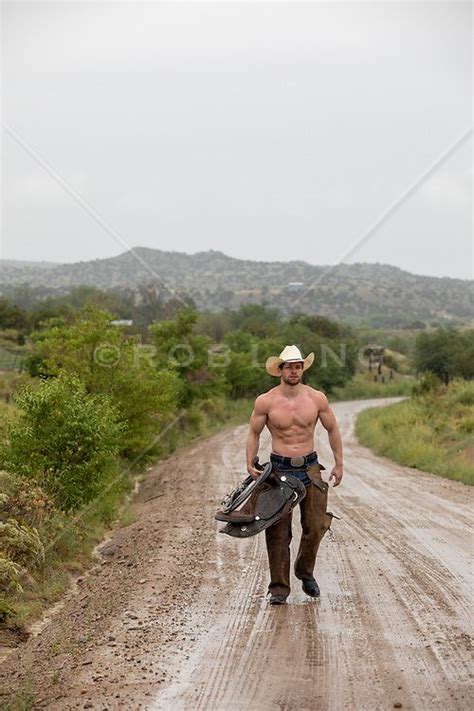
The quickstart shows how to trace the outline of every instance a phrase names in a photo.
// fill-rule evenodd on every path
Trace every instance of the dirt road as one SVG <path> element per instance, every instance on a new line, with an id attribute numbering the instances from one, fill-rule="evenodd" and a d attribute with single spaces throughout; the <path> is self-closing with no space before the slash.
<path id="1" fill-rule="evenodd" d="M 16 697 L 32 701 L 32 708 L 161 709 L 316 711 L 346 709 L 472 709 L 474 700 L 469 680 L 470 554 L 472 546 L 472 490 L 464 485 L 402 467 L 376 457 L 355 442 L 352 423 L 357 412 L 372 403 L 366 401 L 335 404 L 345 444 L 345 479 L 339 489 L 331 490 L 329 508 L 344 519 L 333 523 L 335 540 L 324 539 L 318 557 L 316 573 L 322 592 L 320 600 L 308 599 L 295 578 L 288 606 L 268 607 L 267 568 L 263 534 L 240 542 L 220 534 L 212 516 L 220 499 L 242 478 L 246 427 L 238 427 L 198 443 L 155 467 L 139 492 L 135 506 L 137 522 L 118 530 L 102 548 L 98 564 L 78 584 L 79 592 L 69 599 L 42 632 L 11 655 L 0 668 L 4 704 Z M 318 428 L 318 453 L 328 468 L 331 462 L 326 434 Z M 295 515 L 293 546 L 297 545 L 300 530 Z M 260 458 L 269 453 L 269 439 L 265 436 Z"/>

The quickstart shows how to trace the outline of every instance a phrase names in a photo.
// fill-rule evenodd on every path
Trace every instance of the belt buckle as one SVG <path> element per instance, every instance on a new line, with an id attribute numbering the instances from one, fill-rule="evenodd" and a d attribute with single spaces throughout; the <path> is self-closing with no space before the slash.
<path id="1" fill-rule="evenodd" d="M 290 457 L 290 462 L 291 466 L 296 467 L 303 467 L 305 464 L 305 457 L 303 456 L 299 456 L 295 457 Z"/>

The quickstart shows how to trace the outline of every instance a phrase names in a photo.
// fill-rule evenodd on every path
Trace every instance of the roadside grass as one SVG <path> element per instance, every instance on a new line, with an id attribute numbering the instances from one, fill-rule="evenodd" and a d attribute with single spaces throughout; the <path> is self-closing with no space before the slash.
<path id="1" fill-rule="evenodd" d="M 329 398 L 332 401 L 352 400 L 404 396 L 411 396 L 413 384 L 416 382 L 415 376 L 395 374 L 391 381 L 385 372 L 385 382 L 374 382 L 374 374 L 366 373 L 357 373 L 352 380 L 347 383 L 344 387 L 334 389 Z"/>
<path id="2" fill-rule="evenodd" d="M 34 692 L 28 687 L 25 688 L 15 693 L 11 700 L 3 702 L 1 707 L 2 711 L 29 711 L 35 707 L 36 700 Z"/>
<path id="3" fill-rule="evenodd" d="M 361 443 L 370 448 L 377 454 L 386 456 L 403 465 L 429 472 L 474 486 L 474 461 L 472 456 L 474 449 L 474 383 L 456 381 L 445 387 L 441 387 L 435 391 L 413 397 L 412 399 L 380 408 L 372 408 L 361 412 L 356 421 L 356 433 Z"/>
<path id="4" fill-rule="evenodd" d="M 59 601 L 62 597 L 65 591 L 69 588 L 71 580 L 66 564 L 60 567 L 56 567 L 53 562 L 44 567 L 41 572 L 35 579 L 33 584 L 24 587 L 24 594 L 10 601 L 14 606 L 15 614 L 13 619 L 9 621 L 9 625 L 18 625 L 23 628 L 40 617 L 45 608 Z"/>

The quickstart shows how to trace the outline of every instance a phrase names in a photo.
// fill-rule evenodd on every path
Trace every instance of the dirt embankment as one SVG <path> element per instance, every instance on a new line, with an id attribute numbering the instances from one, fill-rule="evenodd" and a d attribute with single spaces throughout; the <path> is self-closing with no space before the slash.
<path id="1" fill-rule="evenodd" d="M 332 524 L 336 540 L 324 539 L 318 558 L 316 575 L 323 593 L 316 602 L 306 597 L 295 578 L 288 606 L 270 608 L 266 597 L 267 567 L 263 535 L 241 541 L 218 535 L 213 513 L 220 499 L 242 478 L 246 427 L 238 427 L 196 444 L 155 467 L 138 494 L 135 505 L 137 522 L 120 530 L 101 548 L 101 561 L 78 583 L 78 590 L 37 636 L 12 653 L 0 668 L 3 707 L 7 708 L 18 693 L 35 708 L 64 709 L 199 709 L 217 711 L 246 708 L 252 711 L 350 709 L 468 709 L 474 701 L 468 678 L 471 585 L 469 578 L 472 490 L 461 484 L 404 468 L 373 456 L 353 440 L 353 420 L 359 410 L 374 403 L 365 401 L 334 405 L 345 441 L 346 475 L 342 486 L 330 492 L 330 509 L 344 518 Z M 318 429 L 320 459 L 329 468 L 331 459 L 325 433 Z M 299 526 L 295 514 L 293 546 L 298 546 Z M 261 460 L 269 450 L 269 439 L 263 438 Z"/>

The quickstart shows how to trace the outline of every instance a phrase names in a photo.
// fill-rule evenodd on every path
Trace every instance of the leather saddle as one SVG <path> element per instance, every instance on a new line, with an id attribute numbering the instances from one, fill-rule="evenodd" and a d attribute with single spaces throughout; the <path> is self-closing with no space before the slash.
<path id="1" fill-rule="evenodd" d="M 301 481 L 289 474 L 275 470 L 271 461 L 259 466 L 258 459 L 255 463 L 256 468 L 261 469 L 263 473 L 256 479 L 249 476 L 222 501 L 222 507 L 215 515 L 215 519 L 228 523 L 218 532 L 239 538 L 243 538 L 255 535 L 272 525 L 289 513 L 293 507 L 306 496 L 306 487 Z"/>

